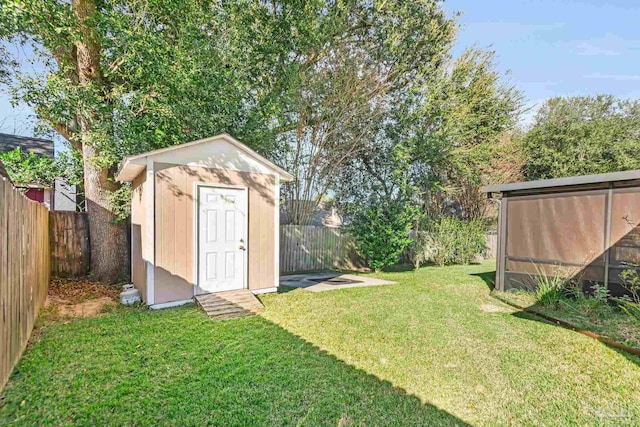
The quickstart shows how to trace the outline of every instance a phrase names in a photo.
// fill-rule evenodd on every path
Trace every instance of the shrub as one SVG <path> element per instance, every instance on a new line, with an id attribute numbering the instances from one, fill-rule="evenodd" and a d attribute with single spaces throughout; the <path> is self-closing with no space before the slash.
<path id="1" fill-rule="evenodd" d="M 624 297 L 615 299 L 622 311 L 632 318 L 639 322 L 640 322 L 640 276 L 638 275 L 637 266 L 633 265 L 621 272 L 620 277 L 623 286 L 630 292 L 631 296 L 625 295 Z"/>
<path id="2" fill-rule="evenodd" d="M 581 282 L 577 282 L 573 287 L 572 297 L 577 303 L 578 308 L 581 313 L 586 315 L 605 318 L 610 312 L 611 308 L 608 303 L 610 296 L 610 291 L 604 286 L 596 283 L 590 286 L 590 291 L 586 293 L 583 290 Z"/>
<path id="3" fill-rule="evenodd" d="M 432 256 L 433 252 L 433 248 L 429 233 L 426 231 L 417 231 L 414 236 L 414 240 L 409 248 L 409 257 L 415 268 L 419 268 L 421 264 L 426 263 Z"/>
<path id="4" fill-rule="evenodd" d="M 415 215 L 415 207 L 399 202 L 390 202 L 366 207 L 355 215 L 349 230 L 355 239 L 357 251 L 366 258 L 370 267 L 377 271 L 386 266 L 396 264 L 403 252 L 413 240 L 410 236 L 410 232 Z"/>
<path id="5" fill-rule="evenodd" d="M 486 243 L 485 238 L 486 229 L 483 223 L 477 220 L 465 221 L 452 217 L 443 217 L 439 221 L 430 223 L 427 232 L 419 232 L 416 241 L 414 260 L 418 259 L 422 262 L 427 259 L 431 259 L 435 263 L 440 265 L 459 264 L 469 264 L 476 256 L 484 251 Z"/>

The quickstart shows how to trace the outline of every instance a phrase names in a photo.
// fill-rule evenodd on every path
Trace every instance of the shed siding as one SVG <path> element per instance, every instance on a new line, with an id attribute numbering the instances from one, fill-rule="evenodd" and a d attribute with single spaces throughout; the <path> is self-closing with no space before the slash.
<path id="1" fill-rule="evenodd" d="M 144 171 L 136 177 L 132 184 L 131 221 L 131 244 L 132 256 L 131 260 L 132 276 L 132 282 L 140 292 L 143 299 L 146 301 L 147 290 L 146 281 L 146 268 L 147 252 L 145 242 L 146 233 L 145 220 L 145 200 L 146 172 Z"/>
<path id="2" fill-rule="evenodd" d="M 610 246 L 614 246 L 631 233 L 640 225 L 640 188 L 636 188 L 617 189 L 613 191 L 612 210 L 613 213 L 611 225 Z"/>
<path id="3" fill-rule="evenodd" d="M 276 206 L 274 202 L 275 192 L 275 179 L 273 175 L 182 165 L 155 163 L 156 223 L 155 304 L 188 299 L 193 296 L 194 262 L 194 186 L 196 182 L 248 187 L 248 274 L 247 281 L 249 289 L 253 290 L 273 287 L 275 280 L 275 243 Z"/>

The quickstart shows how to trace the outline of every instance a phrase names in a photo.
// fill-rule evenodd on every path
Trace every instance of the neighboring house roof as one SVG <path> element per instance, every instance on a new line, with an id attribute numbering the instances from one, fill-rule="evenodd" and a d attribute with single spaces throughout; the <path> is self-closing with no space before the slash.
<path id="1" fill-rule="evenodd" d="M 14 150 L 16 148 L 20 147 L 22 151 L 31 152 L 38 155 L 52 157 L 54 156 L 54 145 L 52 140 L 7 134 L 0 133 L 0 153 Z"/>
<path id="2" fill-rule="evenodd" d="M 640 178 L 640 169 L 638 170 L 633 170 L 609 173 L 568 177 L 564 178 L 549 179 L 507 184 L 491 185 L 482 187 L 481 191 L 487 193 L 494 193 L 525 190 L 540 189 L 590 184 L 604 183 L 620 181 L 636 180 Z"/>
<path id="3" fill-rule="evenodd" d="M 179 159 L 182 153 L 181 164 L 191 164 L 206 167 L 242 170 L 242 163 L 246 165 L 248 160 L 252 160 L 254 164 L 259 164 L 263 169 L 277 173 L 282 181 L 287 182 L 292 180 L 293 176 L 280 167 L 276 165 L 228 134 L 223 133 L 215 136 L 151 151 L 137 155 L 124 157 L 116 177 L 117 181 L 131 181 L 145 169 L 148 158 L 152 158 L 156 161 L 170 163 Z M 233 156 L 228 155 L 228 151 L 223 150 L 225 143 L 231 145 L 235 151 L 242 154 Z"/>
<path id="4" fill-rule="evenodd" d="M 15 188 L 32 189 L 50 189 L 53 187 L 50 185 L 33 184 L 23 183 L 14 183 Z"/>

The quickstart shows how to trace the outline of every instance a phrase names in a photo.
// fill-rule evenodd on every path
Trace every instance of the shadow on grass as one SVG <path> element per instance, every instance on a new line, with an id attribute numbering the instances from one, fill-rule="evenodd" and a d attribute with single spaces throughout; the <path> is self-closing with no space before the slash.
<path id="1" fill-rule="evenodd" d="M 491 292 L 495 289 L 495 281 L 496 271 L 489 271 L 491 272 L 474 273 L 470 275 L 475 276 L 481 278 L 485 283 Z"/>
<path id="2" fill-rule="evenodd" d="M 279 294 L 286 293 L 299 289 L 298 287 L 289 286 L 281 284 L 280 284 L 277 290 L 278 295 Z"/>
<path id="3" fill-rule="evenodd" d="M 415 269 L 414 265 L 408 264 L 396 264 L 398 265 L 393 265 L 385 267 L 380 271 L 390 273 L 403 272 L 411 271 L 415 270 Z"/>
<path id="4" fill-rule="evenodd" d="M 277 325 L 258 316 L 214 323 L 192 306 L 155 312 L 143 310 L 48 326 L 40 338 L 19 363 L 0 401 L 0 425 L 18 422 L 23 425 L 51 424 L 100 425 L 148 424 L 195 425 L 405 425 L 466 426 L 460 419 L 413 396 L 387 382 L 349 365 Z"/>

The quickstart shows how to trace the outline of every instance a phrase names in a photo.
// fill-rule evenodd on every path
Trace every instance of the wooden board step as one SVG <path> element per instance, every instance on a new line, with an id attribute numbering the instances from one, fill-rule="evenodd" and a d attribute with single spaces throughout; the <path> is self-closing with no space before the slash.
<path id="1" fill-rule="evenodd" d="M 247 289 L 241 290 L 229 291 L 198 295 L 195 298 L 197 303 L 210 318 L 214 320 L 223 320 L 254 315 L 262 311 L 265 308 L 255 295 Z"/>

